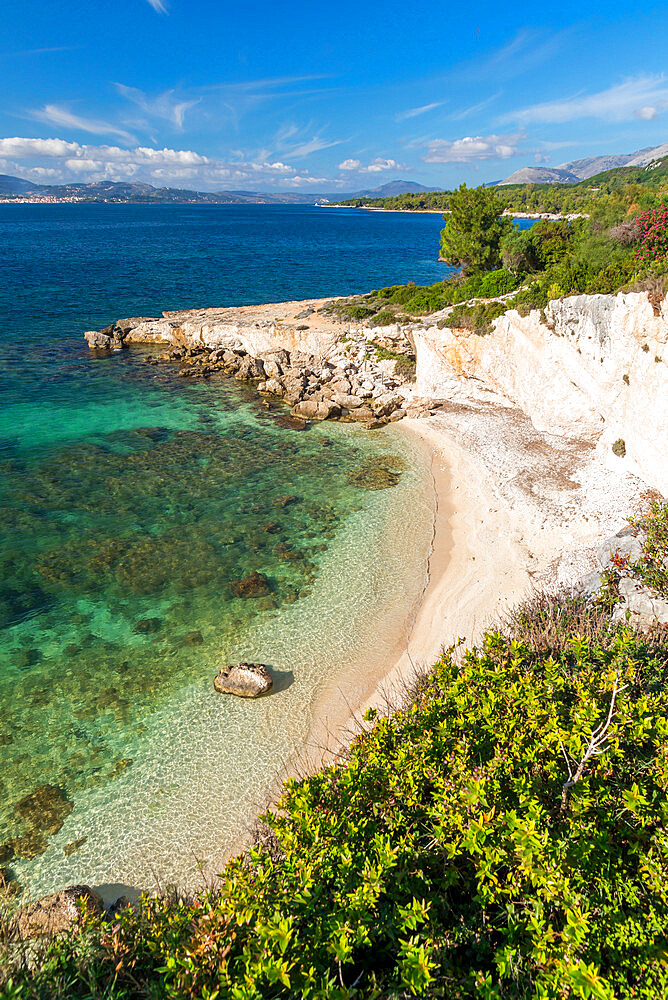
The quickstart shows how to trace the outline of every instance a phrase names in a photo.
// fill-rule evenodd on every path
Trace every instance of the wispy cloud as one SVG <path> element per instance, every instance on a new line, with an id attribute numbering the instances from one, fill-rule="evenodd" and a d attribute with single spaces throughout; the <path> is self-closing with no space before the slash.
<path id="1" fill-rule="evenodd" d="M 78 46 L 68 46 L 56 46 L 52 47 L 36 48 L 11 52 L 0 53 L 0 58 L 25 57 L 35 55 L 40 55 L 77 50 Z"/>
<path id="2" fill-rule="evenodd" d="M 316 131 L 312 123 L 302 126 L 291 123 L 282 127 L 275 135 L 273 149 L 285 158 L 305 157 L 319 151 L 339 145 L 347 140 L 336 140 L 328 139 L 322 135 L 323 130 Z"/>
<path id="3" fill-rule="evenodd" d="M 422 115 L 443 106 L 445 103 L 443 100 L 438 102 L 433 102 L 422 106 L 409 109 L 403 112 L 397 113 L 395 116 L 395 121 L 399 122 L 411 119 Z"/>
<path id="4" fill-rule="evenodd" d="M 663 75 L 645 76 L 629 79 L 608 88 L 592 94 L 579 93 L 563 99 L 539 103 L 505 114 L 498 120 L 502 122 L 516 122 L 523 125 L 565 123 L 584 118 L 593 118 L 615 121 L 631 120 L 635 118 L 650 120 L 656 117 L 668 107 L 668 83 Z"/>
<path id="5" fill-rule="evenodd" d="M 507 159 L 517 154 L 524 137 L 522 131 L 504 135 L 470 136 L 452 140 L 432 139 L 428 144 L 428 152 L 423 158 L 426 163 L 469 163 L 490 160 L 500 160 Z"/>
<path id="6" fill-rule="evenodd" d="M 164 14 L 168 13 L 167 5 L 162 0 L 147 0 L 151 7 L 158 13 Z"/>
<path id="7" fill-rule="evenodd" d="M 116 82 L 115 87 L 120 95 L 137 106 L 151 118 L 155 117 L 169 121 L 182 131 L 186 113 L 201 102 L 201 97 L 194 98 L 189 100 L 178 96 L 173 88 L 150 98 L 142 90 Z"/>
<path id="8" fill-rule="evenodd" d="M 102 120 L 87 118 L 75 114 L 68 109 L 57 105 L 47 104 L 41 109 L 33 110 L 29 115 L 36 120 L 98 135 L 115 135 L 127 142 L 136 142 L 135 137 L 125 130 L 120 128 L 113 124 Z"/>
<path id="9" fill-rule="evenodd" d="M 469 106 L 449 116 L 454 120 L 462 120 L 478 113 L 486 108 L 501 96 L 502 91 L 499 91 L 489 97 L 475 104 Z"/>

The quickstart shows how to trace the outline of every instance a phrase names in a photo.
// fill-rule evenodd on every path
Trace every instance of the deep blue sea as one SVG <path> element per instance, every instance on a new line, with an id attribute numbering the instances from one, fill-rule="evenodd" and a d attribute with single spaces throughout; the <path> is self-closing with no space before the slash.
<path id="1" fill-rule="evenodd" d="M 400 282 L 432 283 L 449 273 L 437 260 L 441 216 L 284 206 L 0 205 L 0 866 L 15 883 L 34 894 L 79 881 L 151 886 L 151 879 L 188 881 L 199 862 L 210 872 L 243 838 L 243 830 L 313 721 L 314 708 L 327 685 L 350 683 L 365 691 L 364 661 L 390 656 L 419 599 L 426 569 L 434 505 L 427 463 L 399 428 L 374 433 L 330 423 L 299 433 L 282 428 L 250 391 L 221 375 L 206 383 L 184 384 L 173 368 L 147 364 L 150 347 L 93 357 L 81 334 L 130 315 L 159 315 L 161 311 L 348 294 Z M 276 693 L 255 703 L 223 699 L 213 691 L 212 678 L 221 665 L 240 659 L 260 659 L 275 669 Z M 236 598 L 230 584 L 257 569 L 270 579 L 271 592 L 258 600 Z M 361 487 L 378 466 L 396 471 L 397 486 L 376 491 Z"/>

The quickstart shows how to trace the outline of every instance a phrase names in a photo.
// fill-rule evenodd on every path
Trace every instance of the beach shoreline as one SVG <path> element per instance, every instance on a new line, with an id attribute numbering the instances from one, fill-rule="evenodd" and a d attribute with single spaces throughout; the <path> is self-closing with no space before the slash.
<path id="1" fill-rule="evenodd" d="M 487 630 L 501 624 L 507 613 L 536 591 L 575 586 L 596 564 L 596 551 L 602 540 L 620 530 L 646 485 L 634 476 L 615 477 L 607 473 L 593 453 L 571 441 L 566 448 L 547 435 L 541 435 L 515 411 L 499 406 L 493 416 L 502 426 L 486 434 L 490 410 L 453 405 L 451 411 L 439 412 L 425 419 L 407 418 L 396 429 L 414 439 L 430 456 L 432 477 L 436 494 L 436 515 L 426 585 L 408 633 L 397 646 L 395 659 L 369 671 L 366 688 L 354 703 L 346 692 L 325 688 L 314 708 L 314 723 L 309 738 L 311 769 L 337 759 L 362 726 L 362 717 L 369 708 L 385 714 L 406 704 L 413 682 L 435 664 L 445 649 L 461 642 L 464 648 L 479 644 Z M 565 482 L 561 495 L 540 496 L 527 476 L 527 485 L 517 486 L 520 476 L 534 468 Z M 572 483 L 566 480 L 566 471 L 581 483 L 579 503 L 573 503 Z M 506 451 L 499 449 L 499 431 Z"/>

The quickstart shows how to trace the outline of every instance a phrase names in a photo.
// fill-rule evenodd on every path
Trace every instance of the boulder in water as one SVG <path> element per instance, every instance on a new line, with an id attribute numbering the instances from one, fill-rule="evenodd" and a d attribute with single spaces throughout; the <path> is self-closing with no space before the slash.
<path id="1" fill-rule="evenodd" d="M 271 690 L 273 686 L 273 679 L 267 667 L 263 664 L 243 662 L 239 664 L 222 668 L 218 675 L 214 679 L 214 688 L 218 693 L 231 694 L 242 697 L 255 698 Z"/>

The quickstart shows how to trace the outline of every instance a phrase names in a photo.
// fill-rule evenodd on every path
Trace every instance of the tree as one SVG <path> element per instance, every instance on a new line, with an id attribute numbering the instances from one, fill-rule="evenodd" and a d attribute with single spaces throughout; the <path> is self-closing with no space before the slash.
<path id="1" fill-rule="evenodd" d="M 501 266 L 500 251 L 500 241 L 512 224 L 510 218 L 502 217 L 505 203 L 494 189 L 481 187 L 470 189 L 463 183 L 450 197 L 450 213 L 441 234 L 441 257 L 456 266 L 460 266 L 466 274 L 496 269 Z"/>

